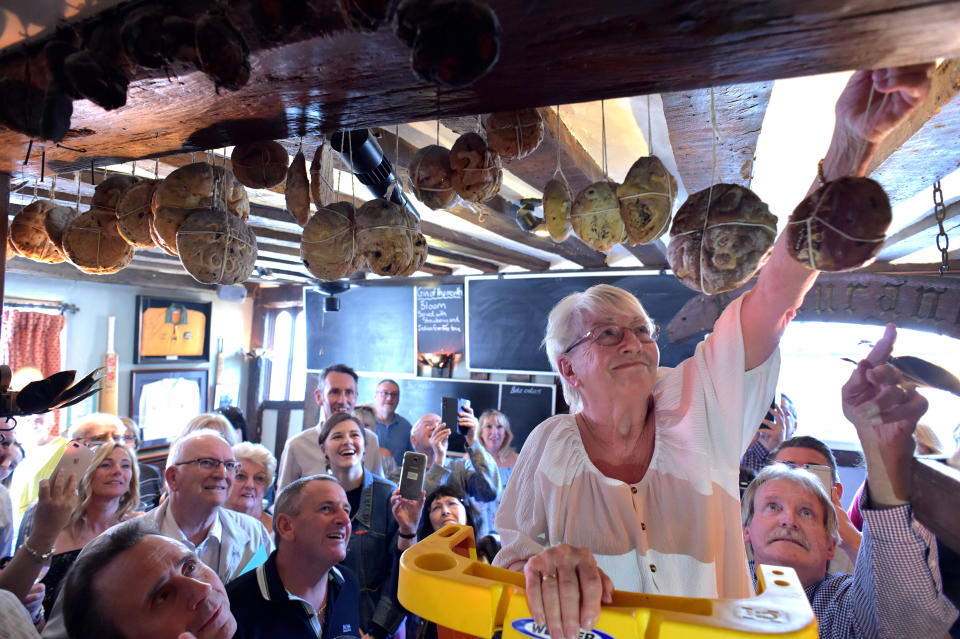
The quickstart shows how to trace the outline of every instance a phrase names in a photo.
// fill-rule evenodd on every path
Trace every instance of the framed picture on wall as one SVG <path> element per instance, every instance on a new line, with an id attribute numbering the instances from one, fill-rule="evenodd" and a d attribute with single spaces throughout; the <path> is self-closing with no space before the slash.
<path id="1" fill-rule="evenodd" d="M 167 444 L 179 434 L 188 421 L 197 415 L 207 411 L 208 369 L 167 369 L 136 371 L 131 372 L 131 418 L 141 427 L 144 446 Z"/>
<path id="2" fill-rule="evenodd" d="M 175 361 L 210 361 L 210 330 L 212 303 L 143 296 L 137 296 L 137 307 L 135 331 L 134 360 L 135 364 Z"/>

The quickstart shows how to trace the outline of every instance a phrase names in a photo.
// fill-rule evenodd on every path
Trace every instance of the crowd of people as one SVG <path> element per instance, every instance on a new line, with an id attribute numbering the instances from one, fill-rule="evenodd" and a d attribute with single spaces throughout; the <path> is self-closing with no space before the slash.
<path id="1" fill-rule="evenodd" d="M 782 236 L 753 288 L 728 306 L 693 356 L 673 369 L 660 368 L 654 323 L 634 294 L 602 284 L 562 299 L 550 314 L 544 344 L 571 411 L 550 418 L 532 430 L 519 453 L 513 448 L 509 417 L 492 407 L 476 416 L 472 407 L 461 408 L 455 425 L 430 412 L 412 423 L 399 414 L 400 384 L 382 379 L 369 406 L 357 406 L 357 372 L 343 363 L 323 370 L 315 396 L 321 420 L 287 440 L 278 461 L 267 447 L 251 442 L 236 415 L 200 414 L 172 441 L 163 470 L 136 461 L 141 438 L 135 423 L 96 413 L 76 421 L 65 439 L 95 449 L 93 461 L 81 474 L 57 473 L 36 483 L 36 502 L 24 515 L 14 546 L 9 497 L 0 489 L 0 541 L 11 558 L 0 574 L 0 637 L 171 639 L 302 637 L 381 639 L 436 638 L 437 626 L 406 611 L 397 597 L 400 553 L 448 524 L 471 525 L 481 559 L 523 573 L 532 619 L 557 639 L 594 628 L 614 589 L 688 597 L 747 598 L 758 589 L 751 563 L 793 568 L 817 618 L 820 638 L 945 637 L 958 615 L 943 578 L 936 539 L 913 515 L 910 463 L 918 445 L 914 434 L 928 403 L 889 361 L 897 333 L 892 324 L 836 395 L 845 416 L 856 428 L 866 464 L 866 479 L 847 514 L 840 503 L 843 491 L 832 450 L 814 437 L 793 435 L 798 416 L 789 401 L 772 402 L 779 377 L 779 339 L 817 275 L 788 256 Z M 826 178 L 861 172 L 879 141 L 927 94 L 928 66 L 855 73 L 837 105 L 837 133 L 822 165 Z M 424 489 L 416 500 L 403 497 L 397 487 L 405 453 L 413 451 L 424 457 Z M 12 431 L 4 431 L 0 456 L 0 480 L 24 457 Z M 453 428 L 465 434 L 464 454 L 454 456 L 448 449 Z M 752 477 L 741 495 L 740 477 Z"/>

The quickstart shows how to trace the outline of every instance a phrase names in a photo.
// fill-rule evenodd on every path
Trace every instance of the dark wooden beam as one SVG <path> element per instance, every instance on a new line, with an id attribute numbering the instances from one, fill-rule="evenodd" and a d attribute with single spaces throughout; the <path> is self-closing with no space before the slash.
<path id="1" fill-rule="evenodd" d="M 881 251 L 878 255 L 878 260 L 891 261 L 910 254 L 922 249 L 936 246 L 936 237 L 939 232 L 939 225 L 932 210 L 920 219 L 887 238 Z M 960 200 L 956 200 L 945 207 L 945 231 L 957 241 L 956 232 L 959 225 L 955 218 L 960 215 Z"/>
<path id="2" fill-rule="evenodd" d="M 371 35 L 347 30 L 333 2 L 305 3 L 309 15 L 277 45 L 261 40 L 253 11 L 234 11 L 232 15 L 251 46 L 253 75 L 249 83 L 239 91 L 214 93 L 211 80 L 198 71 L 185 71 L 168 80 L 163 70 L 134 70 L 126 106 L 108 113 L 86 101 L 75 102 L 72 129 L 64 143 L 87 153 L 51 147 L 47 159 L 58 165 L 136 157 L 177 150 L 187 151 L 224 146 L 257 138 L 285 139 L 316 132 L 486 112 L 751 82 L 880 65 L 897 65 L 960 56 L 960 41 L 935 34 L 960 32 L 960 1 L 919 3 L 908 0 L 880 0 L 868 3 L 814 3 L 792 0 L 761 3 L 705 3 L 700 0 L 656 0 L 640 4 L 608 0 L 587 3 L 577 0 L 557 0 L 533 5 L 505 0 L 491 1 L 503 30 L 499 61 L 485 77 L 462 89 L 441 89 L 417 80 L 409 70 L 410 51 L 387 27 Z M 0 170 L 12 171 L 25 154 L 27 137 L 6 132 L 0 135 Z M 0 65 L 0 76 L 22 77 L 26 55 L 41 56 L 38 48 L 10 51 Z M 30 64 L 35 82 L 44 87 L 43 63 Z M 319 64 L 336 59 L 343 64 Z"/>
<path id="3" fill-rule="evenodd" d="M 499 269 L 498 265 L 490 262 L 454 252 L 435 247 L 429 246 L 428 251 L 431 261 L 437 264 L 461 264 L 479 270 L 484 273 L 497 273 Z"/>
<path id="4" fill-rule="evenodd" d="M 188 290 L 215 290 L 216 286 L 201 284 L 185 273 L 181 275 L 157 272 L 148 267 L 144 268 L 130 266 L 114 274 L 96 275 L 84 273 L 69 263 L 51 264 L 44 264 L 17 257 L 8 264 L 7 272 L 35 276 L 70 280 L 131 285 L 140 287 Z"/>
<path id="5" fill-rule="evenodd" d="M 688 193 L 692 194 L 717 183 L 730 183 L 749 187 L 752 179 L 757 142 L 774 82 L 760 82 L 662 94 L 664 112 L 679 176 Z M 719 139 L 715 135 L 711 122 L 711 110 L 716 112 L 716 127 Z"/>
<path id="6" fill-rule="evenodd" d="M 960 164 L 960 105 L 960 59 L 950 59 L 940 64 L 931 78 L 931 90 L 923 104 L 903 123 L 882 142 L 867 173 L 882 185 L 894 205 L 903 201 L 942 178 L 957 170 Z"/>
<path id="7" fill-rule="evenodd" d="M 432 275 L 452 275 L 454 269 L 434 263 L 425 262 L 419 270 Z"/>
<path id="8" fill-rule="evenodd" d="M 493 260 L 500 263 L 514 265 L 533 271 L 544 271 L 549 269 L 550 263 L 546 261 L 493 244 L 475 238 L 467 234 L 452 230 L 440 225 L 421 220 L 421 230 L 427 238 L 429 247 L 436 247 L 440 249 L 472 256 L 480 259 Z"/>

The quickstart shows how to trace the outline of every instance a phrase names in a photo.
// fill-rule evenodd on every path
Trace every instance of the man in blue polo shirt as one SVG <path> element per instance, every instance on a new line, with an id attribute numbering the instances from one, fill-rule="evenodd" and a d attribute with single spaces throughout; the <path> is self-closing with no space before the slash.
<path id="1" fill-rule="evenodd" d="M 412 427 L 409 421 L 395 412 L 400 400 L 400 391 L 399 386 L 394 380 L 384 379 L 377 384 L 374 403 L 377 420 L 376 428 L 380 446 L 387 449 L 391 452 L 398 467 L 402 465 L 404 452 L 413 450 L 410 439 Z"/>
<path id="2" fill-rule="evenodd" d="M 312 475 L 295 480 L 281 491 L 276 501 L 274 521 L 277 548 L 263 565 L 228 584 L 227 593 L 238 625 L 234 639 L 300 638 L 309 639 L 332 639 L 343 636 L 360 637 L 359 616 L 359 583 L 356 575 L 347 568 L 335 565 L 344 560 L 351 531 L 350 508 L 345 492 L 334 477 L 327 475 Z"/>

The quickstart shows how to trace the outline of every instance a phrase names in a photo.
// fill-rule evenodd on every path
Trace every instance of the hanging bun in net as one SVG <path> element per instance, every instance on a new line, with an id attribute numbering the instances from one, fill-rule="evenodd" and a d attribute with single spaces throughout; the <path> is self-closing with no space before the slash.
<path id="1" fill-rule="evenodd" d="M 860 177 L 844 177 L 827 183 L 803 200 L 792 213 L 786 230 L 788 250 L 795 259 L 815 270 L 838 272 L 855 269 L 871 263 L 882 248 L 886 231 L 892 220 L 892 213 L 888 197 L 880 185 L 871 179 Z"/>
<path id="2" fill-rule="evenodd" d="M 311 217 L 303 229 L 300 254 L 304 266 L 315 276 L 323 280 L 333 280 L 352 275 L 358 269 L 355 230 L 355 210 L 352 204 L 345 202 L 337 202 L 318 208 L 317 212 Z M 363 260 L 361 253 L 359 261 Z"/>
<path id="3" fill-rule="evenodd" d="M 268 140 L 239 145 L 235 147 L 231 155 L 232 170 L 238 180 L 247 187 L 261 189 L 274 187 L 281 183 L 285 177 L 288 163 L 288 156 L 285 149 L 277 142 Z"/>
<path id="4" fill-rule="evenodd" d="M 164 250 L 176 256 L 177 232 L 181 224 L 196 209 L 223 208 L 245 221 L 249 214 L 249 201 L 245 189 L 233 174 L 221 167 L 200 162 L 181 167 L 173 172 L 158 186 L 152 201 L 154 230 Z"/>
<path id="5" fill-rule="evenodd" d="M 687 286 L 707 294 L 713 294 L 734 289 L 752 277 L 768 258 L 776 235 L 776 218 L 756 195 L 745 187 L 729 184 L 718 184 L 691 195 L 678 211 L 673 222 L 667 257 L 674 274 Z"/>
<path id="6" fill-rule="evenodd" d="M 545 184 L 543 195 L 543 205 L 544 217 L 551 239 L 558 243 L 565 241 L 573 232 L 571 213 L 573 199 L 567 180 L 554 177 Z"/>
<path id="7" fill-rule="evenodd" d="M 126 267 L 134 257 L 134 248 L 120 235 L 115 211 L 95 207 L 77 217 L 69 224 L 63 236 L 64 251 L 71 262 L 82 271 L 93 274 L 107 274 L 116 272 Z"/>
<path id="8" fill-rule="evenodd" d="M 668 172 L 660 159 L 653 156 L 638 159 L 631 167 L 624 181 L 617 189 L 621 217 L 631 244 L 647 244 L 653 242 L 665 233 L 669 226 L 674 199 L 677 193 L 676 179 Z"/>
<path id="9" fill-rule="evenodd" d="M 356 216 L 356 224 L 357 250 L 364 255 L 369 268 L 377 274 L 387 276 L 396 275 L 406 270 L 414 258 L 413 238 L 409 232 L 411 228 L 408 217 L 399 205 L 382 198 L 379 198 L 366 203 L 358 209 Z"/>
<path id="10" fill-rule="evenodd" d="M 9 234 L 9 239 L 19 254 L 34 261 L 46 263 L 59 263 L 64 261 L 64 257 L 61 251 L 48 235 L 45 225 L 45 219 L 49 213 L 58 207 L 50 200 L 38 200 L 31 203 L 18 212 L 10 223 Z"/>
<path id="11" fill-rule="evenodd" d="M 116 213 L 118 221 L 118 231 L 125 240 L 134 247 L 148 248 L 156 245 L 150 231 L 152 213 L 151 204 L 154 193 L 159 183 L 152 180 L 144 180 L 129 186 L 121 195 L 116 207 Z"/>
<path id="12" fill-rule="evenodd" d="M 626 234 L 616 194 L 617 184 L 613 182 L 602 181 L 591 184 L 581 191 L 574 200 L 571 211 L 571 222 L 574 233 L 582 240 L 596 250 L 606 251 L 625 240 Z"/>
<path id="13" fill-rule="evenodd" d="M 454 190 L 451 183 L 453 172 L 450 166 L 450 150 L 438 145 L 429 145 L 418 150 L 412 158 L 408 168 L 409 175 L 415 197 L 430 208 L 436 210 L 449 208 L 457 199 L 457 194 Z"/>
<path id="14" fill-rule="evenodd" d="M 481 202 L 493 198 L 499 191 L 502 179 L 501 161 L 498 154 L 490 148 L 480 135 L 472 131 L 460 136 L 450 151 L 450 165 L 453 172 L 451 183 L 456 193 L 465 200 L 472 202 Z"/>
<path id="15" fill-rule="evenodd" d="M 533 153 L 540 145 L 544 137 L 544 125 L 543 120 L 538 110 L 534 108 L 512 111 L 498 112 L 487 115 L 483 121 L 488 145 L 504 159 L 521 159 Z"/>
<path id="16" fill-rule="evenodd" d="M 62 239 L 65 231 L 70 222 L 80 214 L 77 209 L 70 207 L 58 205 L 48 210 L 44 218 L 44 227 L 51 242 L 62 252 Z"/>
<path id="17" fill-rule="evenodd" d="M 181 262 L 190 275 L 200 283 L 230 285 L 245 281 L 253 272 L 257 256 L 256 237 L 253 231 L 243 220 L 221 208 L 196 210 L 188 216 L 177 231 L 177 249 Z"/>

